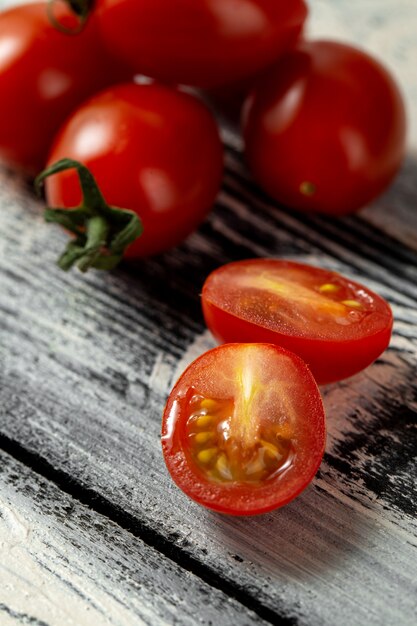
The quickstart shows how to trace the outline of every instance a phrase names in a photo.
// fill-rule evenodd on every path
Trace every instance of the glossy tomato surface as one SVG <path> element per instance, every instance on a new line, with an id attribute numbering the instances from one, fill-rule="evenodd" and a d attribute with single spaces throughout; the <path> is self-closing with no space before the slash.
<path id="1" fill-rule="evenodd" d="M 215 511 L 236 515 L 250 515 L 266 512 L 286 504 L 298 495 L 312 480 L 322 459 L 325 442 L 325 420 L 322 402 L 317 386 L 307 366 L 295 355 L 274 345 L 266 344 L 226 344 L 205 353 L 192 363 L 180 378 L 169 396 L 163 417 L 162 443 L 165 460 L 173 480 L 190 498 Z"/>
<path id="2" fill-rule="evenodd" d="M 131 258 L 159 253 L 179 243 L 198 226 L 212 206 L 220 186 L 223 166 L 223 151 L 216 123 L 208 109 L 197 99 L 187 94 L 163 86 L 126 84 L 117 86 L 99 94 L 87 102 L 75 112 L 60 131 L 49 158 L 50 165 L 64 158 L 74 159 L 87 166 L 95 178 L 108 204 L 137 212 L 143 223 L 143 235 L 127 249 L 126 257 Z M 71 170 L 51 177 L 46 183 L 48 205 L 68 207 L 77 206 L 82 199 L 76 171 Z"/>
<path id="3" fill-rule="evenodd" d="M 378 196 L 389 184 L 399 168 L 404 155 L 406 124 L 402 97 L 391 75 L 375 60 L 368 55 L 348 45 L 328 41 L 302 42 L 294 51 L 289 53 L 267 74 L 250 95 L 245 105 L 244 128 L 247 161 L 256 180 L 275 199 L 296 209 L 342 215 L 356 211 Z"/>
<path id="4" fill-rule="evenodd" d="M 252 75 L 278 58 L 294 40 L 294 33 L 300 31 L 308 11 L 303 0 L 98 0 L 97 6 L 103 37 L 112 53 L 117 54 L 137 72 L 165 81 L 206 87 L 220 85 Z"/>
<path id="5" fill-rule="evenodd" d="M 89 96 L 123 76 L 127 77 L 127 73 L 108 57 L 100 41 L 96 19 L 92 16 L 82 33 L 70 36 L 60 32 L 50 24 L 47 14 L 46 3 L 34 3 L 13 8 L 0 14 L 0 159 L 33 174 L 37 173 L 44 165 L 55 134 L 70 112 Z M 59 2 L 54 10 L 56 19 L 68 27 L 74 26 L 74 19 Z"/>
<path id="6" fill-rule="evenodd" d="M 270 259 L 252 259 L 222 266 L 209 275 L 203 287 L 202 304 L 206 323 L 213 334 L 221 342 L 267 342 L 279 345 L 299 355 L 308 364 L 319 385 L 344 379 L 360 371 L 372 363 L 388 346 L 392 329 L 393 319 L 391 310 L 387 302 L 367 288 L 334 272 L 294 262 Z"/>

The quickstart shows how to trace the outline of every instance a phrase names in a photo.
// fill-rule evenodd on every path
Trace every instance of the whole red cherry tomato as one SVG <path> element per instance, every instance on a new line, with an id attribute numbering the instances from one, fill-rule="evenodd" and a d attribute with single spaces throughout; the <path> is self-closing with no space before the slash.
<path id="1" fill-rule="evenodd" d="M 99 0 L 96 7 L 101 25 L 103 37 L 112 53 L 117 54 L 137 72 L 165 81 L 206 87 L 225 84 L 254 74 L 278 58 L 294 39 L 294 33 L 300 31 L 307 14 L 307 8 L 303 0 Z"/>
<path id="2" fill-rule="evenodd" d="M 92 94 L 115 81 L 122 75 L 128 77 L 126 72 L 110 59 L 101 43 L 96 18 L 92 16 L 82 33 L 71 36 L 58 31 L 49 21 L 47 13 L 47 3 L 39 2 L 10 9 L 0 14 L 0 158 L 33 174 L 43 167 L 54 136 L 63 122 L 75 107 Z M 77 26 L 74 18 L 62 4 L 54 8 L 56 20 L 68 28 Z"/>
<path id="3" fill-rule="evenodd" d="M 248 98 L 244 120 L 244 132 L 247 162 L 256 180 L 275 199 L 297 209 L 342 215 L 358 210 L 381 193 L 391 181 L 401 164 L 405 148 L 405 118 L 403 101 L 393 78 L 378 62 L 366 54 L 348 45 L 327 41 L 300 43 L 295 50 L 287 54 L 263 79 Z"/>
<path id="4" fill-rule="evenodd" d="M 192 363 L 179 379 L 169 397 L 163 417 L 162 444 L 166 464 L 174 481 L 190 498 L 215 511 L 236 515 L 249 515 L 263 513 L 287 504 L 309 484 L 318 469 L 323 455 L 325 442 L 325 416 L 318 388 L 307 366 L 295 355 L 272 344 L 227 344 L 205 353 Z"/>
<path id="5" fill-rule="evenodd" d="M 104 91 L 83 104 L 68 120 L 58 135 L 49 157 L 49 166 L 66 158 L 82 163 L 93 175 L 107 204 L 132 211 L 139 215 L 143 224 L 143 234 L 125 251 L 127 259 L 159 253 L 179 243 L 199 225 L 211 207 L 220 187 L 223 165 L 223 151 L 216 122 L 210 112 L 201 101 L 188 94 L 159 85 L 123 84 Z M 54 206 L 73 207 L 80 205 L 81 193 L 76 170 L 61 172 L 46 181 L 47 204 Z M 75 213 L 74 227 L 88 228 L 94 198 L 86 211 L 81 225 L 79 213 Z M 104 222 L 109 217 L 108 234 L 111 239 L 118 233 L 119 227 L 104 210 Z M 66 225 L 62 220 L 62 211 L 57 220 Z M 84 187 L 92 186 L 87 179 Z M 69 220 L 72 214 L 67 211 Z"/>
<path id="6" fill-rule="evenodd" d="M 372 363 L 388 347 L 393 323 L 392 312 L 387 302 L 367 288 L 334 272 L 294 262 L 272 259 L 251 259 L 222 266 L 210 274 L 204 284 L 202 295 L 202 306 L 207 326 L 220 342 L 265 342 L 278 344 L 300 356 L 308 365 L 319 384 L 324 384 L 348 377 L 360 371 Z"/>

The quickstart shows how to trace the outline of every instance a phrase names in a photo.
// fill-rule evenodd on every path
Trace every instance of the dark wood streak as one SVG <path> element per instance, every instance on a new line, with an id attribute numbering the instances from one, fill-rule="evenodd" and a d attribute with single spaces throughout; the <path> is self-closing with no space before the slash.
<path id="1" fill-rule="evenodd" d="M 2 612 L 12 619 L 16 620 L 16 622 L 26 625 L 35 626 L 50 626 L 46 622 L 42 620 L 38 620 L 38 619 L 25 613 L 15 611 L 6 605 L 0 602 L 0 612 Z"/>
<path id="2" fill-rule="evenodd" d="M 3 478 L 0 490 L 0 510 L 11 505 L 19 521 L 12 520 L 10 525 L 0 529 L 3 541 L 6 530 L 10 535 L 10 546 L 18 546 L 23 562 L 16 562 L 12 572 L 15 577 L 23 576 L 22 586 L 28 579 L 30 594 L 42 593 L 42 588 L 36 589 L 37 578 L 47 579 L 49 586 L 57 596 L 51 599 L 48 594 L 43 600 L 51 614 L 51 625 L 61 624 L 66 614 L 59 612 L 61 603 L 65 606 L 75 598 L 85 607 L 84 611 L 71 615 L 70 623 L 95 624 L 111 624 L 127 626 L 139 624 L 178 623 L 192 625 L 197 615 L 198 622 L 209 626 L 222 620 L 241 626 L 267 623 L 223 591 L 208 585 L 200 578 L 190 573 L 187 567 L 180 568 L 164 557 L 162 551 L 146 545 L 138 537 L 137 526 L 133 523 L 132 533 L 115 520 L 109 521 L 108 507 L 104 516 L 90 508 L 93 502 L 89 496 L 87 507 L 82 501 L 86 494 L 81 491 L 73 498 L 70 493 L 77 490 L 75 485 L 51 468 L 49 474 L 63 490 L 41 476 L 45 468 L 35 457 L 14 449 L 25 465 L 0 451 L 0 464 Z M 0 610 L 18 623 L 36 626 L 48 626 L 47 622 L 0 603 Z M 18 523 L 25 524 L 24 533 L 15 532 Z M 28 463 L 36 465 L 36 473 L 28 468 Z M 6 567 L 10 568 L 14 559 L 6 559 Z M 83 617 L 87 610 L 92 617 Z M 10 549 L 6 539 L 5 551 Z M 122 615 L 118 610 L 119 606 L 124 610 Z M 3 572 L 0 565 L 0 581 Z M 123 511 L 119 517 L 123 522 Z M 271 623 L 280 623 L 278 619 Z"/>
<path id="3" fill-rule="evenodd" d="M 413 416 L 415 398 L 406 391 L 417 387 L 413 375 L 417 350 L 415 333 L 403 331 L 415 314 L 415 286 L 405 256 L 397 255 L 395 267 L 380 267 L 375 240 L 370 240 L 367 260 L 347 236 L 323 231 L 315 222 L 258 200 L 230 175 L 218 206 L 200 230 L 177 249 L 157 258 L 125 266 L 110 275 L 64 275 L 51 265 L 65 238 L 57 229 L 52 237 L 37 215 L 37 205 L 15 185 L 3 182 L 2 202 L 9 210 L 1 215 L 0 298 L 3 314 L 0 342 L 0 419 L 3 447 L 78 499 L 118 522 L 171 559 L 254 610 L 270 623 L 330 624 L 335 608 L 342 603 L 354 623 L 384 624 L 402 614 L 409 620 L 412 603 L 412 564 L 407 565 L 401 590 L 394 583 L 395 558 L 383 552 L 384 541 L 403 559 L 401 529 L 412 540 L 409 516 L 414 495 L 404 472 L 410 468 L 412 444 L 404 450 L 408 460 L 398 471 L 395 462 L 402 450 L 395 440 L 392 459 L 389 452 L 393 436 L 400 437 L 396 415 L 407 429 Z M 178 363 L 204 328 L 198 297 L 205 275 L 223 262 L 262 254 L 280 254 L 322 264 L 366 281 L 391 300 L 403 325 L 394 336 L 392 350 L 366 373 L 324 391 L 329 417 L 329 444 L 327 456 L 314 486 L 286 509 L 260 519 L 244 520 L 217 519 L 188 502 L 172 485 L 162 463 L 158 439 L 161 412 Z M 380 607 L 368 607 L 374 596 L 367 592 L 365 572 L 373 572 L 378 564 Z M 398 484 L 387 485 L 382 463 L 387 463 Z M 384 580 L 395 586 L 398 600 L 387 596 Z M 397 399 L 384 411 L 387 393 L 393 388 Z M 388 525 L 378 534 L 373 524 L 373 515 Z M 378 546 L 371 554 L 367 547 L 368 541 Z M 355 555 L 363 553 L 363 563 Z"/>
<path id="4" fill-rule="evenodd" d="M 417 299 L 417 255 L 413 255 L 414 264 L 407 264 L 401 259 L 397 259 L 392 256 L 388 260 L 378 249 L 374 249 L 348 234 L 344 236 L 344 230 L 329 229 L 335 222 L 328 218 L 325 222 L 324 218 L 310 217 L 294 212 L 290 213 L 281 206 L 275 205 L 266 197 L 260 197 L 246 188 L 234 183 L 228 190 L 226 182 L 226 188 L 232 197 L 239 199 L 242 204 L 254 207 L 257 213 L 266 212 L 272 227 L 276 229 L 282 228 L 307 242 L 311 250 L 321 251 L 344 263 L 348 267 L 355 270 L 358 275 L 364 274 L 372 277 L 377 269 L 377 276 L 379 281 L 384 280 L 381 267 L 386 271 L 385 281 L 390 278 L 389 286 L 396 285 L 390 275 L 393 271 L 398 282 L 403 284 L 408 296 Z M 319 219 L 326 224 L 326 228 L 316 226 Z M 270 250 L 270 254 L 276 254 L 277 250 Z M 400 286 L 397 281 L 396 286 Z"/>

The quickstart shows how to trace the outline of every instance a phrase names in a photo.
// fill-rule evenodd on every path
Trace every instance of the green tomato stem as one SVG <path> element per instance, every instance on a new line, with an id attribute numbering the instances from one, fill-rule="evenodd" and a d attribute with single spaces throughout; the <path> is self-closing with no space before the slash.
<path id="1" fill-rule="evenodd" d="M 44 170 L 35 180 L 35 189 L 40 195 L 43 182 L 47 177 L 69 169 L 76 169 L 80 182 L 82 193 L 82 201 L 80 206 L 68 209 L 46 207 L 44 215 L 46 221 L 59 224 L 76 236 L 73 240 L 69 242 L 65 250 L 58 260 L 59 267 L 66 271 L 75 265 L 84 273 L 90 268 L 108 270 L 113 269 L 121 261 L 128 246 L 140 236 L 143 231 L 142 222 L 135 212 L 108 205 L 103 196 L 94 177 L 87 167 L 77 161 L 69 159 L 62 159 Z"/>

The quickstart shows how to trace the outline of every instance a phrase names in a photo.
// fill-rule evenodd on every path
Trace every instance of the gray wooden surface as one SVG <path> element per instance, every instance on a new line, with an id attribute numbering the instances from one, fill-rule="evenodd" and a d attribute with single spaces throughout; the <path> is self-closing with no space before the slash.
<path id="1" fill-rule="evenodd" d="M 197 618 L 200 624 L 226 623 L 263 624 L 267 623 L 222 592 L 215 590 L 192 573 L 181 567 L 133 534 L 88 507 L 4 452 L 0 452 L 0 461 L 2 465 L 0 533 L 0 544 L 3 548 L 0 566 L 0 623 L 58 624 L 82 626 L 107 624 L 112 625 L 195 624 Z"/>
<path id="2" fill-rule="evenodd" d="M 225 184 L 215 209 L 201 229 L 178 248 L 158 258 L 124 266 L 110 274 L 64 274 L 52 265 L 66 236 L 43 223 L 38 202 L 13 172 L 0 172 L 0 449 L 0 624 L 29 624 L 55 626 L 71 624 L 289 624 L 312 625 L 415 624 L 417 612 L 416 503 L 417 329 L 417 168 L 414 135 L 411 129 L 409 154 L 403 170 L 389 192 L 359 215 L 340 220 L 301 215 L 276 206 L 249 181 L 240 156 L 238 138 L 225 131 L 228 146 Z M 159 438 L 161 414 L 169 389 L 187 363 L 213 344 L 202 320 L 198 294 L 209 270 L 230 260 L 265 255 L 285 256 L 336 269 L 370 286 L 390 301 L 396 318 L 391 348 L 370 368 L 349 380 L 323 389 L 328 419 L 328 444 L 324 462 L 313 484 L 296 500 L 281 510 L 253 519 L 226 518 L 210 513 L 188 500 L 172 483 L 163 465 Z M 416 15 L 415 2 L 333 2 L 316 0 L 311 28 L 315 33 L 330 27 L 330 35 L 347 34 L 372 44 L 403 79 L 412 61 L 416 65 L 414 41 L 408 37 Z M 416 117 L 413 80 L 405 89 L 414 129 Z M 402 47 L 383 43 L 403 28 Z"/>

